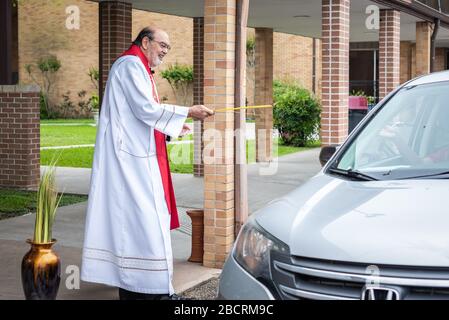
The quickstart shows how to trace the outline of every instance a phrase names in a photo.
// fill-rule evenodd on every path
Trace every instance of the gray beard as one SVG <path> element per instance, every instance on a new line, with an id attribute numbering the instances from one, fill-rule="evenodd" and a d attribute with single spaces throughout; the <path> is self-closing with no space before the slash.
<path id="1" fill-rule="evenodd" d="M 153 62 L 151 67 L 154 68 L 159 66 L 162 62 L 159 58 L 153 60 L 155 61 Z"/>

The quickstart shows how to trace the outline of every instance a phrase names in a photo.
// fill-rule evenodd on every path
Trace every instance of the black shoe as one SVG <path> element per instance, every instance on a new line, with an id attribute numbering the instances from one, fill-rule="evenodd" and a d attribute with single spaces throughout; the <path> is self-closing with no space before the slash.
<path id="1" fill-rule="evenodd" d="M 170 296 L 167 294 L 148 294 L 129 291 L 121 288 L 119 288 L 119 299 L 122 300 L 170 300 Z"/>
<path id="2" fill-rule="evenodd" d="M 170 296 L 166 295 L 160 298 L 162 299 L 159 300 L 173 300 L 177 301 L 182 300 L 190 300 L 190 299 L 180 296 L 176 294 L 174 294 Z"/>

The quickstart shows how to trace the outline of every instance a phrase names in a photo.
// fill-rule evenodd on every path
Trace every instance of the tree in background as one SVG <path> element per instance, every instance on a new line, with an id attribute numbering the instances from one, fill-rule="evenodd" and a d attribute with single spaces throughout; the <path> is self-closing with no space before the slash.
<path id="1" fill-rule="evenodd" d="M 193 97 L 192 95 L 193 91 L 193 68 L 192 66 L 175 63 L 174 65 L 170 65 L 167 69 L 161 72 L 162 77 L 168 81 L 172 89 L 176 99 L 176 103 L 180 105 L 191 105 Z"/>
<path id="2" fill-rule="evenodd" d="M 53 86 L 56 81 L 56 77 L 57 73 L 61 67 L 61 63 L 56 56 L 52 55 L 46 57 L 40 58 L 36 64 L 37 65 L 27 64 L 25 67 L 26 70 L 33 82 L 40 86 L 41 90 L 41 117 L 48 118 L 54 117 L 55 111 L 52 104 L 49 100 L 50 95 L 53 89 Z M 36 66 L 39 71 L 34 71 Z"/>

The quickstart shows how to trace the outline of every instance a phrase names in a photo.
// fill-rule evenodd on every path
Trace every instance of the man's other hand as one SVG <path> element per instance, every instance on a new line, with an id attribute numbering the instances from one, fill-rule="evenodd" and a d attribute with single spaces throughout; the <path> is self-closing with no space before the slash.
<path id="1" fill-rule="evenodd" d="M 191 128 L 186 124 L 185 125 L 184 123 L 183 128 L 180 134 L 180 137 L 183 137 L 191 132 Z"/>
<path id="2" fill-rule="evenodd" d="M 208 117 L 213 115 L 214 113 L 214 111 L 208 108 L 203 105 L 195 105 L 189 108 L 188 117 L 192 117 L 195 120 L 203 120 Z"/>

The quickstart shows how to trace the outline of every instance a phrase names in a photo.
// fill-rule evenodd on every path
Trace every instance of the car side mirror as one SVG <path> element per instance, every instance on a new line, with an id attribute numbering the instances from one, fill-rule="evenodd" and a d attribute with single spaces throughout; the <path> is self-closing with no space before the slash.
<path id="1" fill-rule="evenodd" d="M 319 160 L 321 164 L 321 166 L 323 166 L 327 163 L 337 150 L 338 149 L 338 145 L 333 145 L 329 146 L 324 146 L 321 150 L 319 157 Z"/>

